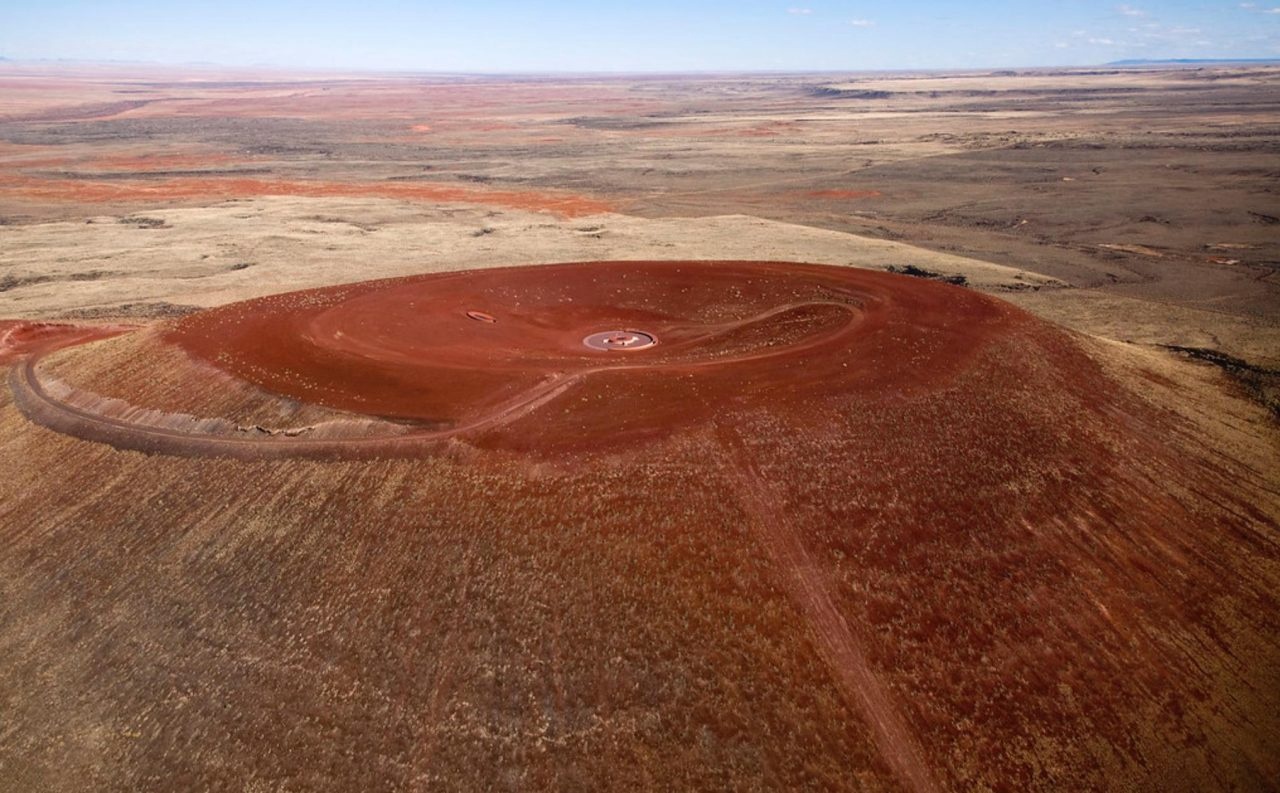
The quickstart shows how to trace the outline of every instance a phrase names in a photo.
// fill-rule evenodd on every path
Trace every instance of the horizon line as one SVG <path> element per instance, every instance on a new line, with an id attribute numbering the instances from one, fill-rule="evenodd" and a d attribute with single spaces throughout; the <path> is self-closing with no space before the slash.
<path id="1" fill-rule="evenodd" d="M 426 68 L 344 67 L 302 65 L 262 64 L 232 64 L 204 61 L 179 62 L 147 60 L 61 58 L 10 58 L 0 55 L 0 65 L 45 66 L 142 67 L 175 70 L 216 70 L 342 75 L 393 76 L 464 76 L 487 77 L 524 76 L 585 77 L 608 76 L 824 75 L 928 72 L 945 73 L 1016 71 L 1040 71 L 1058 69 L 1118 68 L 1163 65 L 1176 66 L 1250 64 L 1280 64 L 1280 57 L 1202 58 L 1177 58 L 1124 59 L 1106 62 L 1035 65 L 979 65 L 959 67 L 922 67 L 906 66 L 886 68 L 790 69 L 744 68 L 690 69 L 601 69 L 579 70 L 529 69 L 497 69 L 493 70 Z"/>

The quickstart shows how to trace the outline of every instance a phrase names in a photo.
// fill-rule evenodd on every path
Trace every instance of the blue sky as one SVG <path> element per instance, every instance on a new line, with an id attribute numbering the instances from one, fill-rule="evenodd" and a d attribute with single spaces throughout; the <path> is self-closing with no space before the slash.
<path id="1" fill-rule="evenodd" d="M 804 1 L 652 0 L 636 3 L 588 2 L 584 0 L 458 0 L 454 2 L 244 0 L 40 0 L 33 2 L 0 1 L 0 56 L 16 59 L 54 58 L 348 69 L 501 72 L 516 71 L 860 70 L 1095 64 L 1126 58 L 1280 58 L 1280 0 L 1245 2 L 1209 0 L 1116 3 L 1091 0 L 998 0 L 970 2 L 935 0 Z"/>

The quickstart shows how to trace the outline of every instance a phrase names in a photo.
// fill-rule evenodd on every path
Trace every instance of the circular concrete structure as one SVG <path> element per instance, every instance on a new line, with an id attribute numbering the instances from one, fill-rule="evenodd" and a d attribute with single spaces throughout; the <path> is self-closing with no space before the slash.
<path id="1" fill-rule="evenodd" d="M 588 348 L 604 351 L 630 351 L 646 349 L 655 345 L 658 340 L 651 334 L 643 331 L 633 330 L 614 330 L 594 333 L 584 338 L 583 343 Z"/>

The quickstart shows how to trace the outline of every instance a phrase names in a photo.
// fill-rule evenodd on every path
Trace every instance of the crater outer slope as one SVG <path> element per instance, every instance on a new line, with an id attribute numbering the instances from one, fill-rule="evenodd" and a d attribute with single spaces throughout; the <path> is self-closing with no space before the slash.
<path id="1" fill-rule="evenodd" d="M 159 789 L 175 778 L 193 789 L 231 788 L 249 778 L 309 789 L 573 787 L 905 790 L 1266 789 L 1280 774 L 1280 505 L 1273 472 L 1241 432 L 1174 412 L 1195 394 L 1126 349 L 1072 334 L 974 291 L 897 275 L 823 266 L 760 262 L 596 262 L 434 275 L 299 292 L 221 307 L 107 340 L 25 356 L 12 371 L 16 401 L 0 403 L 0 426 L 14 464 L 0 481 L 0 651 L 0 699 L 24 789 Z M 632 331 L 657 341 L 639 349 L 591 349 L 583 338 Z"/>

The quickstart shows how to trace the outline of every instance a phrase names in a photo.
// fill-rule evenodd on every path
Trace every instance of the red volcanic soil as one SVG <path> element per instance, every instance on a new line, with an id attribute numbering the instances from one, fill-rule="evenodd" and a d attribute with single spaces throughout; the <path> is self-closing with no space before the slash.
<path id="1" fill-rule="evenodd" d="M 325 406 L 446 428 L 471 425 L 505 408 L 556 391 L 573 410 L 558 415 L 553 411 L 486 442 L 527 448 L 612 446 L 636 437 L 675 433 L 703 423 L 743 400 L 779 415 L 806 416 L 832 399 L 910 392 L 945 382 L 991 340 L 1007 336 L 1029 322 L 1025 314 L 971 291 L 920 285 L 917 281 L 869 271 L 782 263 L 613 262 L 500 269 L 389 280 L 286 294 L 207 311 L 178 322 L 166 337 L 186 350 L 268 390 Z M 583 342 L 590 334 L 636 330 L 655 336 L 658 344 L 644 349 L 594 350 Z"/>
<path id="2" fill-rule="evenodd" d="M 302 780 L 300 787 L 398 788 L 433 775 L 459 788 L 501 787 L 525 777 L 536 787 L 819 788 L 935 790 L 1264 789 L 1280 775 L 1280 542 L 1265 481 L 1104 370 L 1091 344 L 997 299 L 946 284 L 862 270 L 771 262 L 598 262 L 438 274 L 298 292 L 220 307 L 94 349 L 111 399 L 76 392 L 77 350 L 16 366 L 10 380 L 25 414 L 72 435 L 194 458 L 125 454 L 44 432 L 25 453 L 131 465 L 129 476 L 82 476 L 89 505 L 75 509 L 76 528 L 21 533 L 21 607 L 57 619 L 60 588 L 85 585 L 69 612 L 99 615 L 23 645 L 68 658 L 49 728 L 29 700 L 21 722 L 38 740 L 73 711 L 94 724 L 102 711 L 139 726 L 119 754 L 98 754 L 117 780 L 186 778 L 198 790 L 249 778 Z M 237 380 L 306 404 L 395 419 L 408 429 L 376 461 L 221 459 L 343 452 L 343 442 L 235 429 L 218 437 L 214 421 L 186 415 L 132 443 L 128 424 L 162 414 L 172 393 Z M 18 492 L 13 515 L 66 515 Z M 172 735 L 199 736 L 200 752 L 172 751 Z M 41 692 L 44 678 L 22 667 L 9 678 Z M 87 706 L 73 693 L 106 691 Z"/>
<path id="3" fill-rule="evenodd" d="M 11 320 L 0 320 L 0 364 L 6 364 L 28 356 L 49 352 L 61 348 L 112 337 L 133 330 L 132 326 L 108 325 L 81 325 Z"/>
<path id="4" fill-rule="evenodd" d="M 444 184 L 298 181 L 219 177 L 180 177 L 126 182 L 42 178 L 11 174 L 0 174 L 0 194 L 9 193 L 23 197 L 77 202 L 150 201 L 235 198 L 259 196 L 372 197 L 428 201 L 468 203 L 538 211 L 550 211 L 569 218 L 612 211 L 612 204 L 568 193 L 477 189 Z"/>

